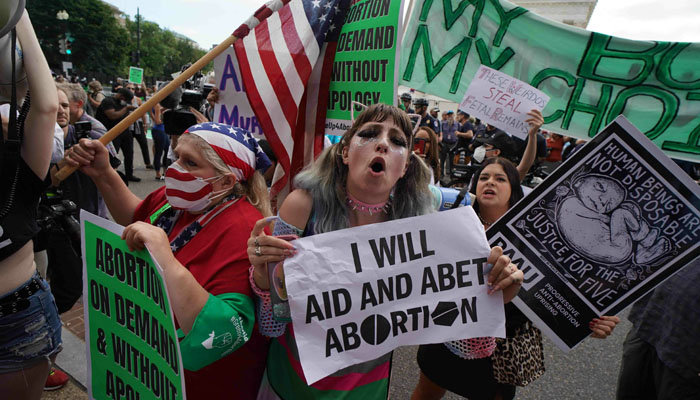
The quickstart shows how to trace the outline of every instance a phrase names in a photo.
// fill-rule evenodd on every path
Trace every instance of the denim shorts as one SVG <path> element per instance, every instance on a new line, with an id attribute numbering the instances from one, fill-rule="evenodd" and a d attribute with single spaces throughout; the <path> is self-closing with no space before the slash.
<path id="1" fill-rule="evenodd" d="M 47 282 L 39 277 L 37 272 L 31 279 L 17 288 L 22 288 L 33 279 L 38 279 L 40 290 L 28 297 L 29 303 L 28 308 L 8 315 L 0 316 L 0 374 L 18 371 L 31 367 L 57 353 L 61 350 L 61 324 L 55 302 Z M 16 289 L 0 298 L 0 302 L 8 296 L 12 296 Z"/>

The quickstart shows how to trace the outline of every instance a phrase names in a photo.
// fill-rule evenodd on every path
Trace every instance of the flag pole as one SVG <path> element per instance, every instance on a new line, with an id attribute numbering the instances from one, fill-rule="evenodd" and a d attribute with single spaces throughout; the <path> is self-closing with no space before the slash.
<path id="1" fill-rule="evenodd" d="M 198 71 L 203 68 L 216 57 L 222 53 L 237 40 L 236 36 L 230 35 L 227 39 L 215 47 L 179 75 L 164 87 L 155 93 L 149 100 L 145 102 L 101 137 L 99 140 L 102 144 L 106 145 L 117 137 L 131 125 L 162 100 L 180 86 Z M 56 178 L 62 181 L 75 172 L 78 168 L 67 165 L 63 159 L 59 164 L 60 169 L 56 174 Z"/>

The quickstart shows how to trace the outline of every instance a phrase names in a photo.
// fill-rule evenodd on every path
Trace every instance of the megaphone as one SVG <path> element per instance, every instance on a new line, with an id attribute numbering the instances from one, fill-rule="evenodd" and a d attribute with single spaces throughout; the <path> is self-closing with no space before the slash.
<path id="1" fill-rule="evenodd" d="M 5 36 L 17 24 L 23 13 L 25 6 L 25 0 L 4 0 L 0 7 L 0 37 Z"/>
<path id="2" fill-rule="evenodd" d="M 11 38 L 10 31 L 14 28 L 23 14 L 25 6 L 25 0 L 2 0 L 0 6 L 0 104 L 9 102 L 11 98 L 12 72 L 11 51 L 12 53 Z M 26 77 L 23 66 L 23 61 L 21 48 L 18 41 L 16 44 L 15 65 L 15 79 L 17 90 L 17 95 L 20 99 L 24 97 L 28 87 Z"/>

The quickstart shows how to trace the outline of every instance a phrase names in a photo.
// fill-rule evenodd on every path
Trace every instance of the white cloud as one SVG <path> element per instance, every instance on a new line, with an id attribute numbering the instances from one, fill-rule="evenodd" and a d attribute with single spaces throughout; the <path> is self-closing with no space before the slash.
<path id="1" fill-rule="evenodd" d="M 640 40 L 680 41 L 700 42 L 700 8 L 697 0 L 599 0 L 587 29 L 621 37 Z"/>

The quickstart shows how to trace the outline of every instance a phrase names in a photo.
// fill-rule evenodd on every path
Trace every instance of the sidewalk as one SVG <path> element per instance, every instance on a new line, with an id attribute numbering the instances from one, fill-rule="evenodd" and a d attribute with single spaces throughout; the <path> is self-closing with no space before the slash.
<path id="1" fill-rule="evenodd" d="M 62 335 L 63 341 L 63 351 L 58 355 L 55 365 L 68 374 L 71 378 L 67 385 L 60 389 L 53 391 L 44 391 L 41 399 L 49 400 L 60 399 L 87 399 L 86 385 L 87 379 L 87 367 L 85 343 L 85 327 L 83 315 L 82 297 L 74 306 L 71 310 L 61 314 L 61 319 L 63 323 Z"/>

